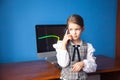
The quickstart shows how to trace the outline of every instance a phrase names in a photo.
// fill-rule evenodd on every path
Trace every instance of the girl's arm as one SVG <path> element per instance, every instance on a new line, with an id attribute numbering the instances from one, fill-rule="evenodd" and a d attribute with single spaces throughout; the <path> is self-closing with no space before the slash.
<path id="1" fill-rule="evenodd" d="M 91 72 L 95 72 L 97 67 L 97 65 L 95 61 L 96 57 L 93 56 L 93 54 L 95 50 L 91 44 L 89 42 L 88 44 L 88 48 L 87 59 L 83 60 L 84 65 L 83 70 L 88 73 Z"/>
<path id="2" fill-rule="evenodd" d="M 55 43 L 53 46 L 55 49 L 57 53 L 56 55 L 58 64 L 62 67 L 66 67 L 69 63 L 69 55 L 67 51 L 68 50 L 65 50 L 61 49 L 62 43 L 62 41 L 58 41 L 56 45 Z"/>

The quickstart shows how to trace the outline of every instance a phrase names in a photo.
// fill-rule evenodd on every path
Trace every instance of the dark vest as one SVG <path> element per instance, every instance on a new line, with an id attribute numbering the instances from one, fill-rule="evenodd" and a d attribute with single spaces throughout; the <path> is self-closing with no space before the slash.
<path id="1" fill-rule="evenodd" d="M 76 63 L 77 61 L 78 63 L 78 59 L 77 55 L 78 57 L 77 53 L 75 56 L 75 60 L 73 62 L 72 59 L 74 49 L 73 45 L 70 43 L 69 42 L 67 49 L 67 50 L 69 54 L 70 61 L 68 66 L 64 68 L 62 68 L 61 77 L 68 80 L 86 80 L 87 78 L 87 77 L 86 73 L 82 70 L 81 70 L 78 72 L 72 72 L 72 65 Z M 79 50 L 81 61 L 85 59 L 86 59 L 87 55 L 87 43 L 83 42 L 82 42 L 81 46 L 80 44 Z"/>

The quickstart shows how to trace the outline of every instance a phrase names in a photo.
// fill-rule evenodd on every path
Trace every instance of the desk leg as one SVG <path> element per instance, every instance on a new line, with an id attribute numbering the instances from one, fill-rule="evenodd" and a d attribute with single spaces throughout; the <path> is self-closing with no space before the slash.
<path id="1" fill-rule="evenodd" d="M 120 80 L 120 72 L 110 72 L 108 73 L 104 73 L 100 74 L 100 76 L 101 80 Z"/>

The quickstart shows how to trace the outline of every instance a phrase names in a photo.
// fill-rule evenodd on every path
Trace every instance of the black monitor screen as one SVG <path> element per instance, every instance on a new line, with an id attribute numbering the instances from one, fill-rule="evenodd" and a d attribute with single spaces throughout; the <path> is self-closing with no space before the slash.
<path id="1" fill-rule="evenodd" d="M 62 40 L 65 32 L 65 29 L 66 25 L 36 25 L 36 34 L 37 48 L 37 53 L 45 52 L 54 51 L 56 50 L 53 48 L 53 44 L 57 42 L 58 40 Z"/>

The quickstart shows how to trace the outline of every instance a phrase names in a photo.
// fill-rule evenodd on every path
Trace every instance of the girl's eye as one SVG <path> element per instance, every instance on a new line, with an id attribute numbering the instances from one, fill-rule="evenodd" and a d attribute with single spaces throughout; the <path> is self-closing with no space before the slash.
<path id="1" fill-rule="evenodd" d="M 78 30 L 82 30 L 80 29 L 75 29 Z"/>
<path id="2" fill-rule="evenodd" d="M 70 32 L 72 29 L 69 29 Z"/>

